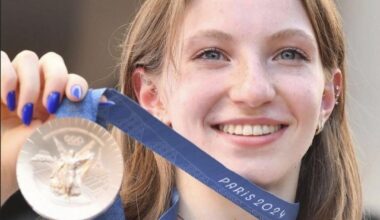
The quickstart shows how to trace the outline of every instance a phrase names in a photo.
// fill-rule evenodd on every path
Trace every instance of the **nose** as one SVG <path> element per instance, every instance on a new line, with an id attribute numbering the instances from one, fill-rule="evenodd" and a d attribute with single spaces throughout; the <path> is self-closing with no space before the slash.
<path id="1" fill-rule="evenodd" d="M 275 98 L 276 92 L 270 75 L 266 69 L 264 64 L 251 62 L 249 65 L 245 64 L 240 66 L 239 70 L 237 70 L 236 74 L 232 74 L 234 78 L 230 81 L 233 82 L 232 86 L 230 87 L 229 96 L 231 100 L 235 103 L 239 105 L 244 105 L 252 108 L 261 106 L 270 102 Z"/>

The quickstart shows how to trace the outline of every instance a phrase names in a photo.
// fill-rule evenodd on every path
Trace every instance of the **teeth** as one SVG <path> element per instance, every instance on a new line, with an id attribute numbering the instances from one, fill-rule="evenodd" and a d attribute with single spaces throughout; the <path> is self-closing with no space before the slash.
<path id="1" fill-rule="evenodd" d="M 226 126 L 227 128 L 227 133 L 234 134 L 235 128 L 234 126 Z"/>
<path id="2" fill-rule="evenodd" d="M 236 125 L 235 128 L 234 133 L 237 134 L 243 134 L 243 129 L 242 125 Z"/>
<path id="3" fill-rule="evenodd" d="M 280 129 L 280 125 L 236 125 L 228 124 L 226 125 L 219 125 L 219 130 L 229 134 L 239 135 L 248 136 L 257 136 L 270 134 L 275 132 L 279 130 Z"/>
<path id="4" fill-rule="evenodd" d="M 263 131 L 262 126 L 253 126 L 252 130 L 253 128 L 253 134 L 256 135 L 262 135 L 263 133 Z"/>
<path id="5" fill-rule="evenodd" d="M 253 133 L 252 126 L 248 125 L 244 125 L 243 130 L 243 135 L 247 136 L 248 135 L 252 135 Z"/>
<path id="6" fill-rule="evenodd" d="M 270 129 L 271 130 L 269 126 L 265 125 L 261 127 L 263 128 L 262 129 L 263 133 L 270 133 Z"/>

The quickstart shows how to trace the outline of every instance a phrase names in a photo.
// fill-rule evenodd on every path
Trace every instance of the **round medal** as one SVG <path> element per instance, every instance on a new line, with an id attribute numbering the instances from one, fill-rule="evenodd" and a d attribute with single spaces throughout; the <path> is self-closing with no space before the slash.
<path id="1" fill-rule="evenodd" d="M 17 163 L 17 178 L 20 189 L 25 199 L 36 212 L 42 216 L 51 219 L 89 219 L 95 217 L 107 209 L 113 202 L 119 191 L 123 175 L 123 160 L 121 150 L 109 132 L 94 122 L 81 118 L 63 118 L 52 120 L 37 129 L 27 140 L 20 152 Z"/>

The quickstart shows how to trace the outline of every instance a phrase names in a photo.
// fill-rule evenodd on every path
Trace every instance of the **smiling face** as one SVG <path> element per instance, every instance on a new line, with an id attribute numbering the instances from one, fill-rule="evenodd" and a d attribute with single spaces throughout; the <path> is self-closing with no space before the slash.
<path id="1" fill-rule="evenodd" d="M 260 0 L 256 1 L 234 0 L 209 0 L 205 1 L 195 0 L 187 6 L 180 37 L 180 59 L 176 72 L 170 72 L 161 80 L 171 80 L 162 82 L 166 98 L 164 105 L 166 116 L 174 129 L 230 169 L 250 180 L 266 188 L 276 183 L 285 181 L 289 178 L 296 183 L 301 160 L 312 142 L 318 122 L 321 117 L 325 119 L 332 109 L 330 102 L 326 104 L 322 95 L 326 89 L 318 48 L 312 27 L 300 0 Z"/>

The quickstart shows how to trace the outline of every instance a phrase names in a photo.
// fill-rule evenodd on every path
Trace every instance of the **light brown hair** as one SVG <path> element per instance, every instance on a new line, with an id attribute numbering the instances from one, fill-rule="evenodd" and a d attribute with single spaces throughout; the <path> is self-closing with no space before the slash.
<path id="1" fill-rule="evenodd" d="M 362 206 L 360 182 L 354 149 L 348 127 L 345 109 L 345 46 L 340 17 L 333 1 L 329 0 L 301 0 L 313 26 L 319 47 L 319 53 L 328 78 L 329 70 L 338 67 L 343 73 L 343 82 L 339 103 L 335 108 L 321 133 L 314 138 L 313 143 L 302 161 L 296 199 L 301 205 L 298 219 L 319 220 L 331 219 L 356 220 L 361 218 Z M 135 18 L 130 25 L 126 38 L 122 46 L 123 50 L 121 64 L 120 89 L 123 93 L 136 100 L 133 88 L 131 75 L 137 67 L 143 67 L 148 74 L 159 76 L 163 70 L 165 63 L 173 59 L 173 53 L 176 37 L 188 0 L 146 0 L 142 5 Z M 171 164 L 115 128 L 114 133 L 123 147 L 125 162 L 125 173 L 121 193 L 127 219 L 157 219 L 168 207 L 170 199 L 171 190 L 174 184 L 174 169 Z"/>

